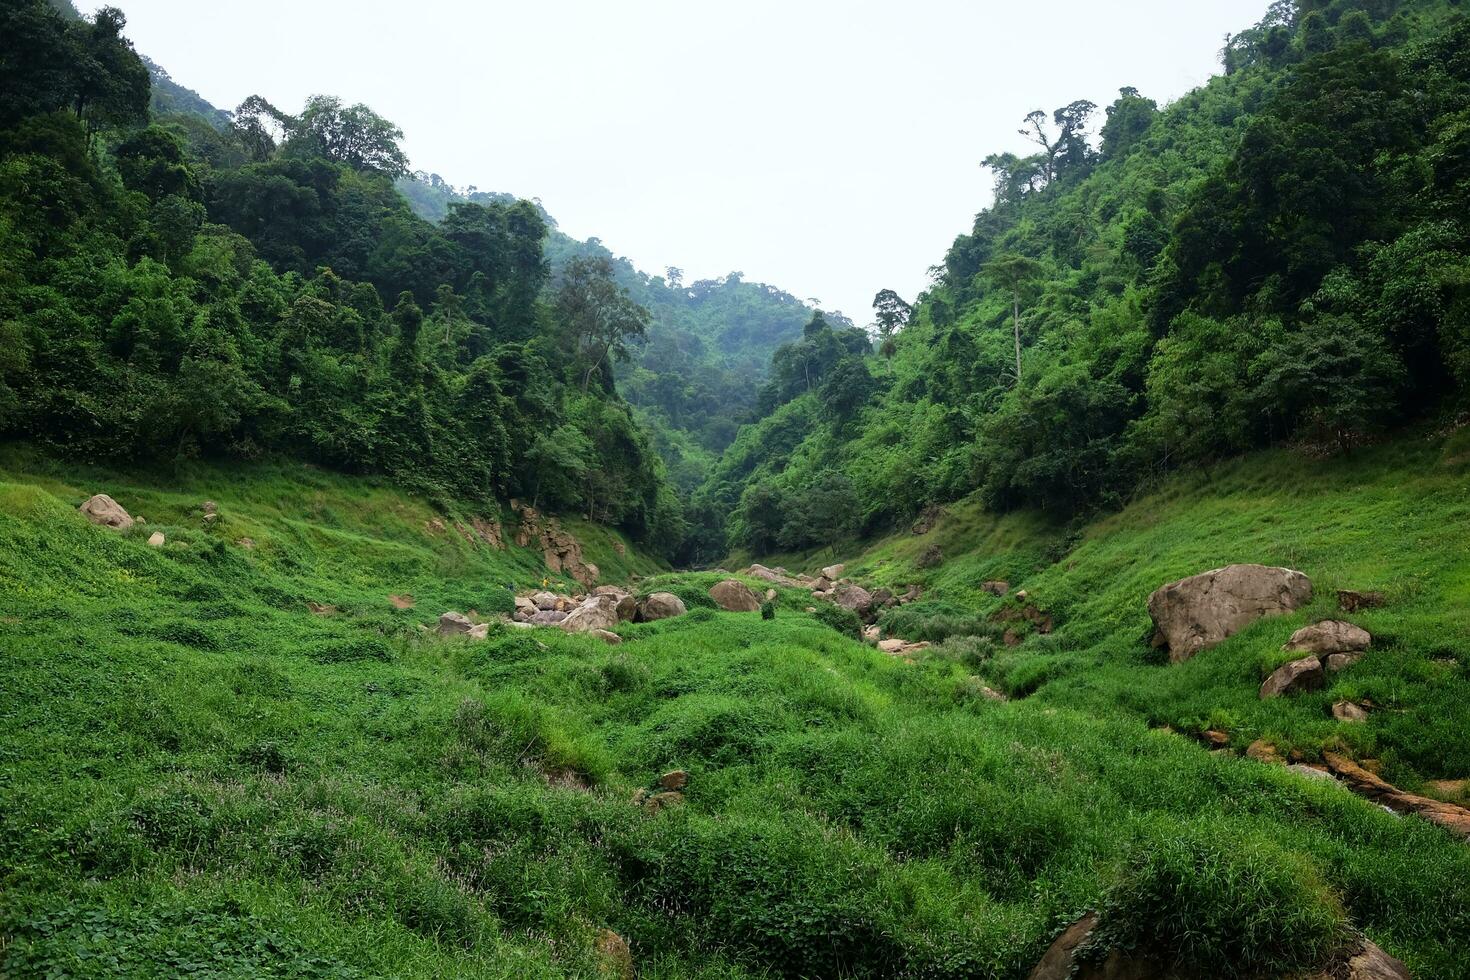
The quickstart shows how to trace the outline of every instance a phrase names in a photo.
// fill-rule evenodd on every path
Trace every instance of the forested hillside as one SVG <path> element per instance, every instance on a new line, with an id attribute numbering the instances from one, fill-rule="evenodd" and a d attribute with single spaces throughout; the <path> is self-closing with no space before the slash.
<path id="1" fill-rule="evenodd" d="M 89 21 L 64 16 L 42 0 L 6 4 L 0 29 L 5 96 L 0 115 L 0 436 L 26 438 L 63 452 L 124 461 L 162 462 L 199 455 L 245 458 L 275 451 L 352 472 L 382 472 L 420 489 L 488 501 L 512 495 L 623 527 L 658 550 L 672 552 L 683 534 L 679 506 L 649 441 L 613 388 L 612 355 L 643 330 L 647 317 L 598 265 L 551 283 L 543 245 L 546 223 L 530 202 L 456 203 L 438 226 L 418 217 L 393 186 L 408 167 L 398 128 L 365 107 L 318 95 L 293 114 L 252 96 L 225 126 L 183 102 L 176 86 L 150 110 L 150 74 L 123 33 L 123 14 L 107 7 Z"/>
<path id="2" fill-rule="evenodd" d="M 1039 507 L 1062 519 L 1118 503 L 1165 472 L 1285 441 L 1315 453 L 1346 453 L 1413 419 L 1458 419 L 1470 374 L 1470 26 L 1458 4 L 1441 0 L 1279 0 L 1258 25 L 1227 40 L 1222 74 L 1167 107 L 1128 87 L 1106 108 L 1080 101 L 1018 120 L 1036 151 L 988 157 L 996 198 L 949 250 L 911 311 L 895 303 L 880 356 L 841 355 L 819 334 L 778 353 L 775 375 L 794 362 L 800 369 L 693 496 L 711 559 L 729 546 L 760 552 L 805 547 L 904 523 L 925 507 L 976 492 L 993 508 Z M 814 507 L 834 518 L 813 526 Z"/>
<path id="3" fill-rule="evenodd" d="M 737 271 L 716 279 L 685 281 L 682 270 L 670 266 L 662 276 L 644 273 L 595 238 L 581 242 L 559 230 L 553 217 L 541 211 L 548 228 L 546 251 L 554 277 L 571 260 L 580 258 L 609 263 L 613 278 L 651 315 L 646 335 L 616 371 L 621 394 L 637 408 L 679 491 L 685 496 L 706 479 L 715 459 L 729 445 L 739 425 L 755 417 L 759 389 L 776 348 L 797 338 L 815 309 L 778 287 L 748 281 Z M 421 216 L 440 222 L 455 201 L 486 202 L 511 200 L 508 195 L 452 186 L 437 174 L 419 173 L 400 179 L 397 186 Z"/>

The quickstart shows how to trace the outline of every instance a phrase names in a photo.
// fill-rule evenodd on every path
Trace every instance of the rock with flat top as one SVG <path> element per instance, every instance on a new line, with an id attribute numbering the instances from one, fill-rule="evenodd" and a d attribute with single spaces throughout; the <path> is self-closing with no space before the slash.
<path id="1" fill-rule="evenodd" d="M 605 629 L 595 629 L 590 631 L 591 635 L 601 640 L 609 645 L 618 645 L 623 642 L 622 637 L 617 634 Z"/>
<path id="2" fill-rule="evenodd" d="M 1371 634 L 1355 625 L 1344 621 L 1331 620 L 1315 623 L 1297 630 L 1283 648 L 1288 651 L 1328 655 L 1336 653 L 1357 653 L 1367 649 L 1371 642 Z"/>
<path id="3" fill-rule="evenodd" d="M 1363 722 L 1367 720 L 1369 714 L 1366 708 L 1353 702 L 1347 701 L 1339 701 L 1332 704 L 1331 711 L 1333 718 L 1342 722 Z"/>
<path id="4" fill-rule="evenodd" d="M 640 603 L 638 619 L 645 622 L 655 621 L 684 615 L 687 611 L 685 604 L 678 596 L 667 592 L 657 592 L 649 595 Z"/>
<path id="5" fill-rule="evenodd" d="M 1010 584 L 1008 581 L 1000 580 L 989 580 L 981 583 L 981 590 L 986 593 L 996 596 L 1004 596 L 1009 592 Z"/>
<path id="6" fill-rule="evenodd" d="M 873 596 L 867 590 L 857 585 L 845 585 L 832 592 L 831 597 L 837 605 L 851 610 L 862 616 L 870 612 L 873 605 Z"/>
<path id="7" fill-rule="evenodd" d="M 709 590 L 709 594 L 718 607 L 725 611 L 740 612 L 751 612 L 758 611 L 760 607 L 760 600 L 752 590 L 736 579 L 727 579 L 718 583 Z"/>
<path id="8" fill-rule="evenodd" d="M 610 980 L 634 980 L 636 973 L 631 950 L 626 940 L 610 929 L 603 928 L 598 931 L 595 943 L 595 950 L 598 976 Z"/>
<path id="9" fill-rule="evenodd" d="M 596 630 L 609 630 L 619 622 L 617 611 L 617 598 L 609 595 L 594 595 L 588 597 L 558 624 L 560 628 L 567 632 L 590 632 Z"/>
<path id="10" fill-rule="evenodd" d="M 1156 626 L 1155 645 L 1167 645 L 1171 662 L 1181 662 L 1223 641 L 1262 617 L 1289 613 L 1307 604 L 1312 598 L 1312 583 L 1305 574 L 1291 569 L 1251 564 L 1237 564 L 1205 572 L 1160 587 L 1148 598 L 1148 610 Z"/>
<path id="11" fill-rule="evenodd" d="M 541 591 L 532 595 L 530 599 L 534 603 L 538 610 L 556 610 L 558 601 L 561 597 L 548 591 Z"/>
<path id="12" fill-rule="evenodd" d="M 133 526 L 134 520 L 123 507 L 107 494 L 96 494 L 80 505 L 79 510 L 91 523 L 125 532 Z"/>
<path id="13" fill-rule="evenodd" d="M 165 543 L 165 536 L 162 532 L 156 531 L 149 536 L 147 543 L 150 547 L 157 548 L 161 548 Z"/>
<path id="14" fill-rule="evenodd" d="M 558 625 L 566 619 L 568 614 L 557 609 L 541 609 L 528 622 L 533 625 L 540 626 L 551 626 Z"/>
<path id="15" fill-rule="evenodd" d="M 821 576 L 833 581 L 840 579 L 845 571 L 845 564 L 838 563 L 824 567 L 821 571 Z"/>
<path id="16" fill-rule="evenodd" d="M 442 613 L 438 625 L 438 634 L 443 635 L 462 635 L 470 633 L 474 625 L 465 615 L 454 611 Z"/>
<path id="17" fill-rule="evenodd" d="M 1324 672 L 1318 656 L 1309 656 L 1285 664 L 1275 670 L 1262 684 L 1259 693 L 1260 699 L 1268 699 L 1289 694 L 1318 689 L 1324 685 Z"/>
<path id="18" fill-rule="evenodd" d="M 1360 661 L 1363 655 L 1359 653 L 1333 653 L 1323 658 L 1324 666 L 1329 673 L 1334 673 L 1348 668 Z"/>

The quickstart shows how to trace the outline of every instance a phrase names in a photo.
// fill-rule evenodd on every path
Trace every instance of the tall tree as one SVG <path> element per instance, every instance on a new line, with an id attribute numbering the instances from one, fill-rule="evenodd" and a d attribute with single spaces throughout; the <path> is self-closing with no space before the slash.
<path id="1" fill-rule="evenodd" d="M 1044 267 L 1038 261 L 1019 254 L 1007 254 L 996 258 L 984 267 L 983 274 L 993 284 L 1010 292 L 1012 301 L 1015 366 L 1015 382 L 1019 386 L 1022 375 L 1022 348 L 1019 327 L 1022 291 L 1028 285 L 1038 279 Z"/>
<path id="2" fill-rule="evenodd" d="M 633 300 L 626 290 L 613 279 L 614 267 L 608 259 L 600 257 L 572 259 L 563 270 L 562 282 L 556 294 L 555 311 L 585 366 L 581 384 L 582 391 L 587 391 L 593 376 L 602 374 L 609 385 L 611 376 L 603 374 L 612 360 L 626 360 L 630 357 L 631 345 L 645 334 L 650 318 L 648 311 Z"/>

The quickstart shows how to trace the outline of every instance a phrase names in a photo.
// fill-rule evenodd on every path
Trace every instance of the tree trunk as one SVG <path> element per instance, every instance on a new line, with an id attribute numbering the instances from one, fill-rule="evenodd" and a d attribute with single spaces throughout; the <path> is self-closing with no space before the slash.
<path id="1" fill-rule="evenodd" d="M 1016 383 L 1019 388 L 1021 378 L 1021 343 L 1019 333 L 1019 291 L 1013 291 L 1013 327 L 1015 350 L 1016 374 Z"/>

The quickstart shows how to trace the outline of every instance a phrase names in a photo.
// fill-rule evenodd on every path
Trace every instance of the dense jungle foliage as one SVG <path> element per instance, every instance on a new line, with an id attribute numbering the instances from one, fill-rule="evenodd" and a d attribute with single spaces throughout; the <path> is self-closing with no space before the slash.
<path id="1" fill-rule="evenodd" d="M 1435 0 L 1280 1 L 1257 26 L 1227 39 L 1223 74 L 1165 108 L 1130 87 L 1105 109 L 1083 101 L 1023 120 L 1036 153 L 988 156 L 996 198 L 933 270 L 934 282 L 909 308 L 896 297 L 879 297 L 880 352 L 838 354 L 821 330 L 777 352 L 760 423 L 743 429 L 692 501 L 695 551 L 713 559 L 728 545 L 757 552 L 803 548 L 901 523 L 927 506 L 977 492 L 992 508 L 1041 507 L 1062 518 L 1116 504 L 1163 472 L 1283 441 L 1341 453 L 1413 419 L 1451 417 L 1463 407 L 1470 368 L 1470 28 L 1458 3 Z M 834 521 L 811 520 L 812 508 L 826 509 Z"/>
<path id="2" fill-rule="evenodd" d="M 559 230 L 554 219 L 543 210 L 542 217 L 548 227 L 545 249 L 553 273 L 576 257 L 612 262 L 614 277 L 651 316 L 643 342 L 616 371 L 620 394 L 636 408 L 681 495 L 685 497 L 704 481 L 721 452 L 730 444 L 740 424 L 758 418 L 758 398 L 775 350 L 798 337 L 814 310 L 810 304 L 777 287 L 746 280 L 741 272 L 686 282 L 683 270 L 669 266 L 661 276 L 644 273 L 596 238 L 580 241 Z M 399 188 L 419 215 L 441 222 L 454 202 L 514 201 L 509 195 L 473 188 L 456 188 L 437 174 L 419 173 L 398 180 Z M 826 312 L 825 317 L 852 326 L 840 312 Z"/>
<path id="3" fill-rule="evenodd" d="M 657 551 L 671 552 L 683 535 L 679 506 L 650 442 L 615 389 L 610 366 L 647 327 L 648 317 L 599 261 L 570 262 L 553 279 L 542 247 L 547 225 L 535 205 L 523 201 L 455 202 L 438 226 L 416 216 L 393 184 L 408 166 L 397 127 L 364 107 L 317 95 L 293 116 L 254 96 L 231 114 L 227 127 L 191 92 L 171 83 L 151 86 L 149 71 L 124 35 L 123 13 L 106 7 L 88 21 L 42 0 L 9 0 L 0 9 L 4 99 L 0 103 L 0 431 L 75 455 L 137 461 L 282 453 L 352 472 L 382 472 L 423 490 L 487 501 L 512 495 L 624 528 Z"/>

